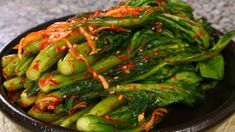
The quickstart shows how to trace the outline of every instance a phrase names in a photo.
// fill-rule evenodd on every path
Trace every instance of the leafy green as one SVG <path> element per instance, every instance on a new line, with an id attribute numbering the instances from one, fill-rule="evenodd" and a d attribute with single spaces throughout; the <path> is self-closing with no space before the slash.
<path id="1" fill-rule="evenodd" d="M 29 90 L 27 90 L 27 95 L 28 97 L 37 93 L 40 89 L 38 85 L 38 81 L 32 81 L 28 79 L 27 78 L 24 84 L 24 87 Z"/>
<path id="2" fill-rule="evenodd" d="M 199 102 L 204 99 L 202 98 L 204 97 L 201 90 L 197 84 L 188 84 L 184 83 L 176 84 L 166 84 L 162 83 L 164 84 L 126 84 L 120 85 L 120 86 L 119 90 L 114 87 L 107 90 L 100 94 L 106 94 L 110 91 L 114 91 L 117 94 L 123 93 L 128 101 L 129 102 L 127 106 L 130 110 L 136 114 L 138 114 L 149 109 L 152 109 L 156 107 L 165 107 L 171 104 L 175 103 L 179 103 L 184 104 L 189 106 L 193 106 L 198 102 Z"/>
<path id="3" fill-rule="evenodd" d="M 26 72 L 28 79 L 19 82 L 24 83 L 27 93 L 26 100 L 29 101 L 27 108 L 31 105 L 35 104 L 28 112 L 31 116 L 50 122 L 58 120 L 54 123 L 59 124 L 65 119 L 64 126 L 83 131 L 148 131 L 161 121 L 172 104 L 182 104 L 191 107 L 203 101 L 206 91 L 215 87 L 224 76 L 224 61 L 221 51 L 228 45 L 235 33 L 235 31 L 229 32 L 222 36 L 214 37 L 212 33 L 212 26 L 204 19 L 195 19 L 192 14 L 193 10 L 187 3 L 180 0 L 127 0 L 105 11 L 85 14 L 79 17 L 74 21 L 70 20 L 66 22 L 71 23 L 68 29 L 75 34 L 69 34 L 68 40 L 73 46 L 63 40 L 49 46 L 41 51 L 33 61 L 30 67 L 30 72 Z M 8 67 L 4 68 L 4 75 L 11 75 L 8 77 L 22 76 L 14 73 L 16 68 L 21 70 L 22 66 L 14 63 Z M 82 105 L 89 107 L 83 112 L 79 110 L 75 115 L 68 115 L 71 111 L 80 108 L 80 101 Z M 39 43 L 33 42 L 35 46 L 29 46 L 35 48 L 39 53 Z M 97 53 L 91 55 L 89 51 L 97 49 Z M 83 29 L 87 32 L 83 34 L 76 31 Z M 34 72 L 39 62 L 40 71 Z M 28 49 L 24 49 L 23 54 L 32 50 Z M 64 49 L 61 53 L 57 52 L 58 48 Z M 77 52 L 73 52 L 72 48 L 77 48 Z M 33 98 L 28 97 L 32 95 L 35 95 L 39 94 Z M 24 77 L 24 72 L 18 71 Z M 25 97 L 24 91 L 20 97 Z M 23 70 L 26 70 L 26 65 Z M 41 76 L 42 71 L 44 75 Z"/>
<path id="4" fill-rule="evenodd" d="M 173 77 L 166 81 L 166 83 L 173 82 L 173 83 L 178 82 L 182 82 L 190 84 L 196 84 L 202 81 L 203 79 L 197 75 L 193 72 L 185 71 L 181 72 L 180 72 L 174 75 Z"/>
<path id="5" fill-rule="evenodd" d="M 70 97 L 69 99 L 65 100 L 65 103 L 63 111 L 66 112 L 68 112 L 72 106 L 74 100 L 75 99 Z"/>
<path id="6" fill-rule="evenodd" d="M 132 6 L 140 6 L 138 7 L 143 6 L 144 6 L 152 4 L 156 4 L 156 0 L 127 0 L 125 4 L 125 5 Z"/>
<path id="7" fill-rule="evenodd" d="M 203 62 L 201 62 L 198 64 L 200 71 L 202 77 L 214 79 L 218 80 L 222 80 L 224 75 L 224 60 L 222 55 L 218 55 L 211 59 Z"/>

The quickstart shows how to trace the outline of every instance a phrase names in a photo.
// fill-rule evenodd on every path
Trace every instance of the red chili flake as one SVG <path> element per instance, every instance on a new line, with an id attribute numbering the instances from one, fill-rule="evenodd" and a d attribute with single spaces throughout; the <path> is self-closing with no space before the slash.
<path id="1" fill-rule="evenodd" d="M 20 84 L 24 84 L 25 83 L 25 79 L 23 77 L 20 81 Z"/>
<path id="2" fill-rule="evenodd" d="M 193 41 L 195 41 L 195 39 L 200 37 L 201 36 L 205 34 L 203 34 L 204 32 L 201 28 L 195 35 L 193 38 Z"/>
<path id="3" fill-rule="evenodd" d="M 136 64 L 134 63 L 128 63 L 130 64 L 123 65 L 120 67 L 122 70 L 131 69 L 136 67 Z"/>
<path id="4" fill-rule="evenodd" d="M 176 63 L 172 61 L 167 61 L 167 63 L 171 65 L 175 65 Z"/>
<path id="5" fill-rule="evenodd" d="M 111 117 L 107 114 L 103 117 L 107 120 L 109 120 Z"/>
<path id="6" fill-rule="evenodd" d="M 115 17 L 122 18 L 128 15 L 137 16 L 141 15 L 139 14 L 145 9 L 141 7 L 122 6 L 121 6 L 117 8 L 109 8 L 107 12 L 101 14 L 101 16 L 110 16 Z"/>
<path id="7" fill-rule="evenodd" d="M 40 79 L 39 82 L 39 86 L 41 87 L 45 86 L 46 82 L 46 79 Z"/>
<path id="8" fill-rule="evenodd" d="M 118 96 L 118 101 L 121 101 L 123 98 L 124 97 L 123 94 L 122 94 Z"/>
<path id="9" fill-rule="evenodd" d="M 14 92 L 15 90 L 15 89 L 11 87 L 6 90 L 9 92 Z"/>
<path id="10" fill-rule="evenodd" d="M 92 73 L 93 78 L 96 79 L 97 79 L 98 76 L 94 69 L 90 68 L 89 67 L 88 71 L 91 75 Z"/>
<path id="11" fill-rule="evenodd" d="M 72 30 L 74 31 L 70 33 L 71 36 L 76 35 L 76 36 L 73 37 L 77 38 L 78 36 L 76 34 L 80 32 L 77 28 L 76 30 Z"/>
<path id="12" fill-rule="evenodd" d="M 122 15 L 130 14 L 134 16 L 139 16 L 141 11 L 144 10 L 140 8 L 136 8 L 134 9 L 133 7 L 133 9 L 128 6 L 124 6 L 124 8 L 121 12 Z"/>
<path id="13" fill-rule="evenodd" d="M 81 18 L 75 17 L 77 18 L 70 18 L 69 17 L 68 22 L 72 24 L 77 22 L 81 21 Z"/>
<path id="14" fill-rule="evenodd" d="M 157 2 L 157 5 L 160 6 L 161 6 L 161 4 L 158 0 Z"/>
<path id="15" fill-rule="evenodd" d="M 123 71 L 127 74 L 131 73 L 129 69 Z"/>
<path id="16" fill-rule="evenodd" d="M 70 61 L 69 59 L 69 65 L 73 67 L 74 69 L 75 65 L 72 61 L 74 60 L 72 60 Z M 73 72 L 73 71 L 72 70 L 72 72 Z"/>
<path id="17" fill-rule="evenodd" d="M 157 32 L 161 32 L 163 27 L 163 24 L 160 22 L 156 22 L 156 28 Z"/>
<path id="18" fill-rule="evenodd" d="M 130 53 L 132 50 L 132 48 L 130 47 L 127 48 L 127 53 Z"/>
<path id="19" fill-rule="evenodd" d="M 149 56 L 144 56 L 142 59 L 142 61 L 147 61 L 149 58 Z"/>
<path id="20" fill-rule="evenodd" d="M 175 80 L 176 82 L 177 78 L 174 74 L 173 79 L 174 82 Z"/>
<path id="21" fill-rule="evenodd" d="M 125 61 L 128 57 L 124 55 L 122 55 L 118 56 L 118 57 L 120 61 L 121 62 Z"/>
<path id="22" fill-rule="evenodd" d="M 45 48 L 50 45 L 48 37 L 46 37 L 43 42 L 41 42 L 39 47 L 41 51 L 42 50 Z"/>
<path id="23" fill-rule="evenodd" d="M 59 83 L 54 80 L 50 80 L 49 83 L 53 86 L 57 86 L 58 84 Z"/>
<path id="24" fill-rule="evenodd" d="M 39 85 L 40 87 L 44 87 L 47 83 L 49 83 L 53 76 L 53 74 L 49 74 L 44 78 L 46 79 L 39 79 Z"/>
<path id="25" fill-rule="evenodd" d="M 89 18 L 92 18 L 99 17 L 102 13 L 100 9 L 96 9 L 95 13 L 89 16 Z"/>
<path id="26" fill-rule="evenodd" d="M 89 74 L 85 73 L 84 72 L 83 76 L 86 80 L 87 79 L 89 78 Z"/>
<path id="27" fill-rule="evenodd" d="M 33 66 L 33 69 L 37 71 L 39 70 L 40 60 L 37 60 Z"/>
<path id="28" fill-rule="evenodd" d="M 7 73 L 3 68 L 3 74 L 4 78 L 8 79 L 7 78 Z"/>
<path id="29" fill-rule="evenodd" d="M 35 104 L 34 108 L 40 111 L 48 111 L 49 110 L 50 111 L 54 109 L 57 104 L 61 101 L 60 98 L 51 96 L 49 97 L 45 97 L 39 100 L 38 103 Z M 43 105 L 41 105 L 42 102 Z"/>
<path id="30" fill-rule="evenodd" d="M 39 109 L 41 109 L 41 108 L 39 104 L 35 104 L 32 108 L 34 110 L 43 111 Z"/>
<path id="31" fill-rule="evenodd" d="M 55 46 L 56 50 L 56 52 L 61 52 L 67 49 L 67 47 L 65 46 L 59 47 L 61 46 Z"/>

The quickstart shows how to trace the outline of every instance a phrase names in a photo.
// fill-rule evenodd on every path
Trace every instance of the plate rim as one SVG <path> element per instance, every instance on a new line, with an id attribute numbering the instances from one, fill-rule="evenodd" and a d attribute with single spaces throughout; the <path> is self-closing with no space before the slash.
<path id="1" fill-rule="evenodd" d="M 65 128 L 41 121 L 35 118 L 30 116 L 25 112 L 12 103 L 10 101 L 7 97 L 4 89 L 2 83 L 3 78 L 2 77 L 2 69 L 0 72 L 0 109 L 5 116 L 6 116 L 12 121 L 20 127 L 24 129 L 38 131 L 56 131 L 71 132 L 75 132 L 75 130 L 70 130 L 72 129 Z M 192 131 L 201 131 L 209 128 L 216 125 L 224 120 L 230 115 L 232 115 L 235 111 L 235 89 L 233 92 L 227 100 L 221 105 L 213 111 L 201 117 L 196 120 L 194 120 L 171 127 L 167 128 L 163 128 L 156 131 L 158 131 Z M 0 50 L 0 57 L 4 56 L 5 55 L 19 42 L 21 38 L 25 36 L 29 33 L 33 31 L 37 31 L 55 22 L 63 21 L 74 16 L 78 14 L 70 14 L 72 15 L 68 15 L 54 19 L 52 19 L 43 23 L 37 25 L 29 29 L 17 36 L 9 42 L 3 46 Z M 234 41 L 229 42 L 233 44 L 234 44 Z M 80 15 L 84 13 L 78 13 Z M 2 65 L 0 62 L 0 66 L 2 67 Z"/>

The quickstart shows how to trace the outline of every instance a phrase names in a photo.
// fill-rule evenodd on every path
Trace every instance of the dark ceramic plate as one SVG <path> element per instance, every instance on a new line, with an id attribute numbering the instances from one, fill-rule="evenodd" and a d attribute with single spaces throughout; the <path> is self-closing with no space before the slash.
<path id="1" fill-rule="evenodd" d="M 205 101 L 194 108 L 190 108 L 179 105 L 173 105 L 170 113 L 167 117 L 157 128 L 157 130 L 162 131 L 201 131 L 213 126 L 223 120 L 228 116 L 232 114 L 235 110 L 235 57 L 235 43 L 231 43 L 223 52 L 226 64 L 225 65 L 225 76 L 223 81 L 215 88 L 207 93 Z M 64 131 L 62 132 L 72 131 L 72 130 L 49 124 L 45 122 L 41 121 L 29 116 L 23 111 L 10 102 L 2 85 L 4 79 L 2 75 L 2 70 L 0 70 L 0 107 L 3 113 L 9 118 L 21 127 L 22 129 L 27 130 L 42 132 L 43 131 Z M 0 57 L 2 58 L 3 56 L 13 52 L 12 49 L 19 41 L 23 37 L 30 32 L 39 30 L 45 28 L 51 24 L 58 21 L 62 21 L 74 16 L 72 15 L 57 19 L 44 23 L 33 28 L 20 35 L 13 40 L 3 48 L 1 50 Z M 214 32 L 215 36 L 218 36 L 218 32 Z"/>

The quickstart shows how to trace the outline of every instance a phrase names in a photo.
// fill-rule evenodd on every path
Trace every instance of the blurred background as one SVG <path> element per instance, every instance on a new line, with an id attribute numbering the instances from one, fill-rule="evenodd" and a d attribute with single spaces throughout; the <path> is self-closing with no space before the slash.
<path id="1" fill-rule="evenodd" d="M 105 9 L 109 7 L 119 0 L 0 0 L 0 48 L 7 43 L 26 30 L 41 23 L 45 22 L 49 20 L 71 14 L 75 14 L 80 12 L 93 11 L 98 8 L 101 9 Z M 195 12 L 194 12 L 197 17 L 206 17 L 212 24 L 215 28 L 219 30 L 224 32 L 226 31 L 235 30 L 235 0 L 183 0 L 190 4 L 194 8 Z M 213 132 L 216 128 L 218 132 L 226 132 L 231 130 L 235 131 L 235 115 L 211 130 Z M 17 132 L 19 131 L 13 124 L 0 113 L 0 132 Z"/>

